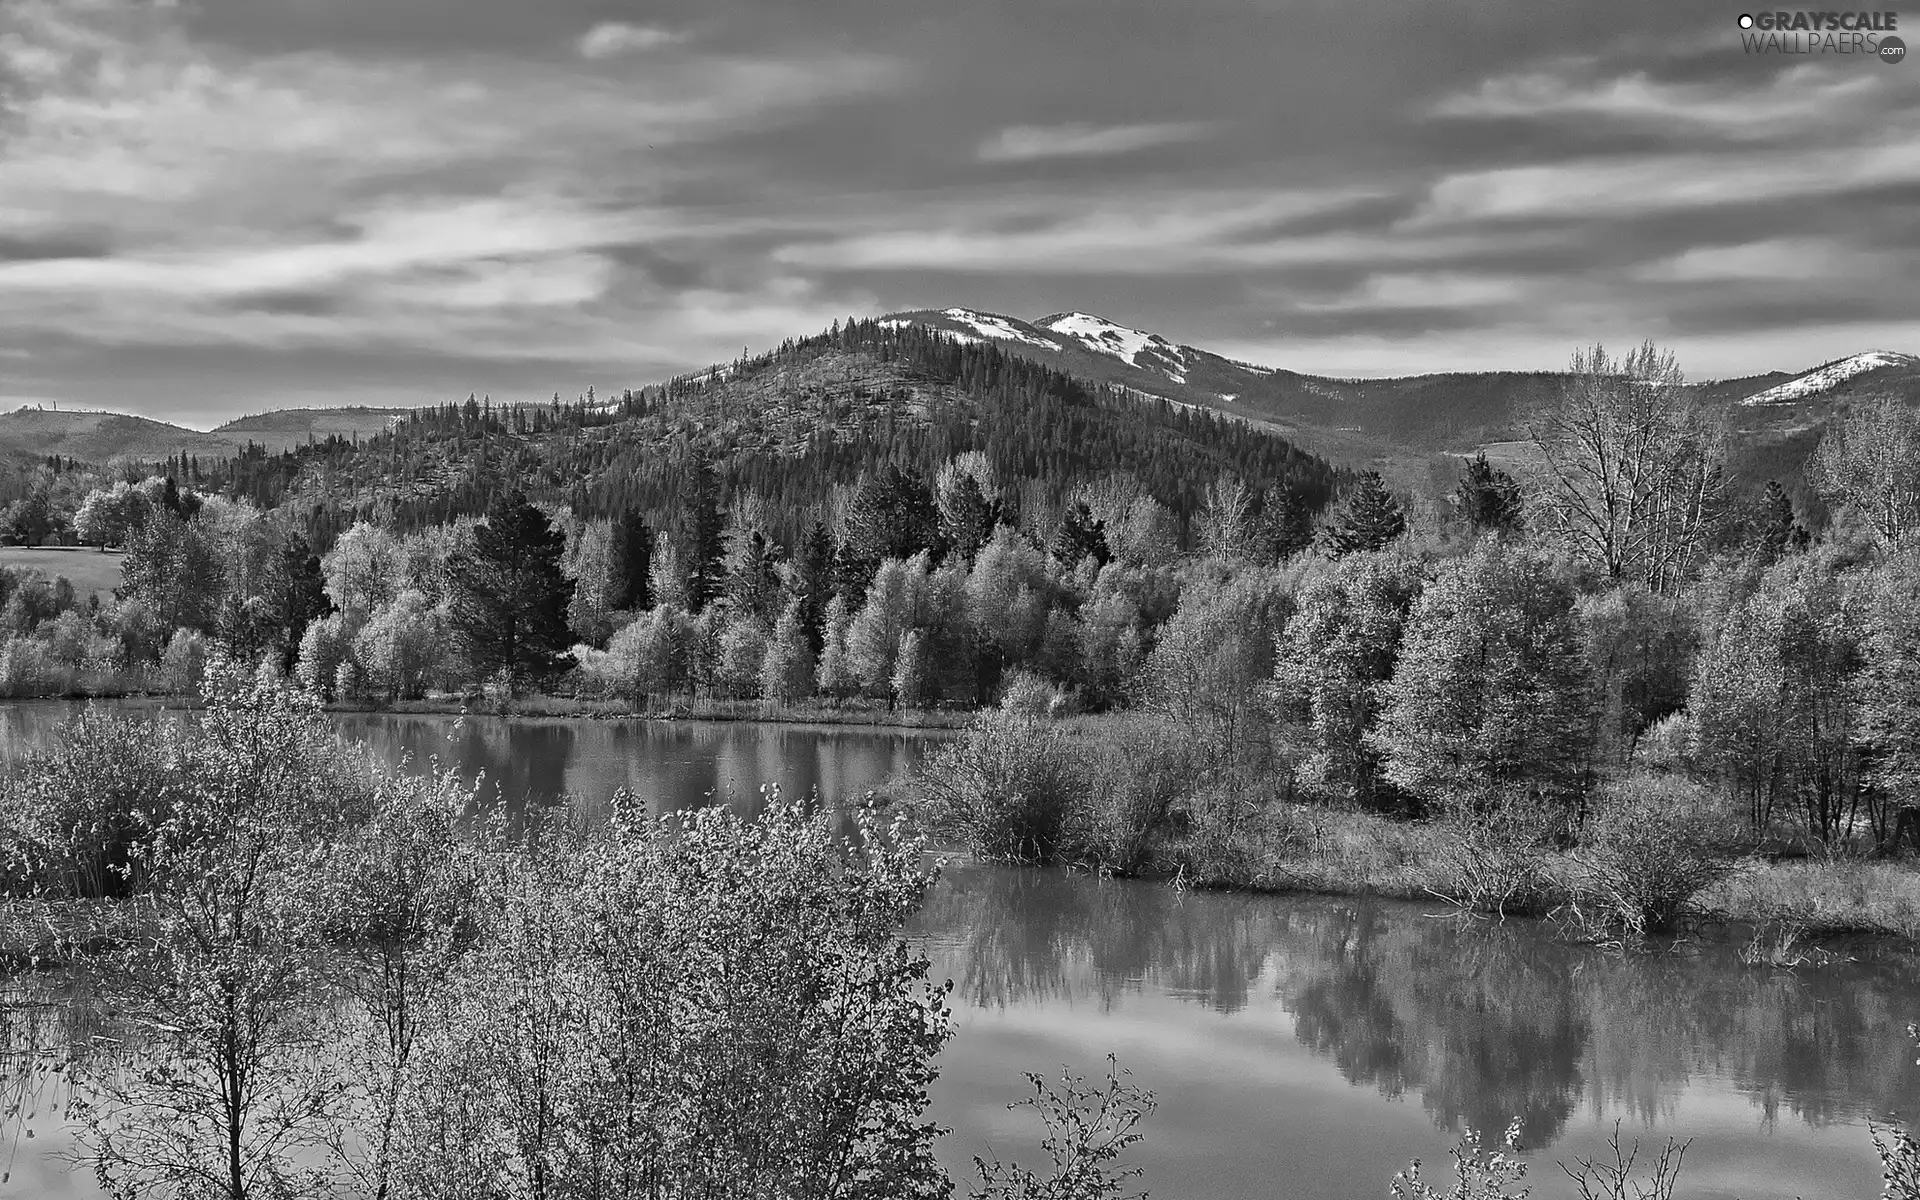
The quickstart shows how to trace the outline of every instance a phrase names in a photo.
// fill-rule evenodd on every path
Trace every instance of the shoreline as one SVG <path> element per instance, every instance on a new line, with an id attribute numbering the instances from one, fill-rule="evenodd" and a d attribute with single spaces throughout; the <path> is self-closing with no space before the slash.
<path id="1" fill-rule="evenodd" d="M 466 698 L 441 697 L 386 703 L 327 702 L 322 709 L 329 714 L 376 715 L 430 715 L 584 720 L 675 721 L 793 725 L 829 725 L 910 731 L 953 732 L 967 727 L 981 710 L 887 710 L 881 707 L 785 706 L 769 710 L 759 701 L 705 701 L 662 709 L 636 710 L 622 702 L 556 695 L 540 695 L 518 698 L 503 710 L 480 695 Z M 82 704 L 96 701 L 196 711 L 203 707 L 197 698 L 178 692 L 128 691 L 9 697 L 0 704 Z"/>

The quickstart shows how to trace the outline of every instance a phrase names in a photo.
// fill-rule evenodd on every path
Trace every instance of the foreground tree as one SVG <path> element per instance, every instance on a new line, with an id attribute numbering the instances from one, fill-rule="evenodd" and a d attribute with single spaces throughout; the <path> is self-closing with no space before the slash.
<path id="1" fill-rule="evenodd" d="M 325 929 L 320 907 L 305 884 L 317 850 L 367 813 L 368 795 L 351 779 L 346 756 L 311 698 L 217 660 L 208 667 L 203 716 L 165 735 L 155 787 L 145 796 L 130 863 L 143 903 L 144 936 L 107 949 L 95 965 L 114 1004 L 133 1026 L 151 1031 L 137 1067 L 105 1077 L 89 1116 L 86 1158 L 115 1195 L 199 1200 L 210 1195 L 232 1200 L 308 1193 L 319 1183 L 305 1149 L 319 1142 L 338 1089 L 317 1061 L 326 1033 L 312 1012 Z"/>
<path id="2" fill-rule="evenodd" d="M 489 1196 L 792 1196 L 881 1200 L 945 1197 L 951 1187 L 933 1156 L 935 1125 L 924 1117 L 935 1054 L 951 1033 L 944 988 L 928 981 L 929 961 L 900 936 L 928 886 L 920 844 L 860 817 L 861 836 L 851 841 L 777 797 L 761 819 L 745 820 L 724 807 L 681 816 L 669 830 L 642 818 L 643 807 L 623 792 L 610 830 L 582 845 L 555 838 L 517 863 L 494 935 L 466 958 L 447 991 L 447 1005 L 416 1053 L 424 1068 L 403 1109 L 405 1158 L 396 1172 L 406 1194 L 427 1198 L 471 1196 L 470 1180 L 498 1180 Z"/>
<path id="3" fill-rule="evenodd" d="M 571 639 L 566 617 L 573 586 L 561 570 L 566 538 L 518 491 L 505 495 L 489 510 L 486 521 L 475 529 L 473 550 L 463 554 L 455 572 L 450 608 L 453 626 L 477 668 L 485 675 L 505 671 L 515 683 L 543 684 L 559 671 Z"/>

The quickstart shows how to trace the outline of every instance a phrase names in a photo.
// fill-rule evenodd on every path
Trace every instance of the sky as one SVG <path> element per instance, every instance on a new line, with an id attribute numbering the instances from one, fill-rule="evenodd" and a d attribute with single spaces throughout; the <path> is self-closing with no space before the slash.
<path id="1" fill-rule="evenodd" d="M 1029 318 L 1079 309 L 1239 358 L 1330 376 L 1559 367 L 1577 345 L 1658 340 L 1697 378 L 1799 369 L 1869 348 L 1920 352 L 1920 60 L 1887 65 L 1866 54 L 1747 54 L 1733 3 L 1313 0 L 0 0 L 0 402 L 109 408 L 205 426 L 245 413 L 312 404 L 429 404 L 478 392 L 508 401 L 634 387 L 822 329 L 838 317 L 957 305 Z"/>

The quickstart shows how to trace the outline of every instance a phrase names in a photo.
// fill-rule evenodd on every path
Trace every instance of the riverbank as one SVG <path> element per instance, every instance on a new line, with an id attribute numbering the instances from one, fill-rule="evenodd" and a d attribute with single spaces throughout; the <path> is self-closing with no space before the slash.
<path id="1" fill-rule="evenodd" d="M 1251 893 L 1308 893 L 1444 901 L 1484 915 L 1546 918 L 1576 941 L 1620 942 L 1669 937 L 1713 927 L 1752 937 L 1758 952 L 1791 960 L 1793 947 L 1825 939 L 1868 936 L 1920 944 L 1920 867 L 1910 858 L 1876 857 L 1862 844 L 1808 845 L 1784 836 L 1756 836 L 1700 786 L 1680 777 L 1634 775 L 1601 788 L 1583 825 L 1549 808 L 1510 808 L 1412 816 L 1299 798 L 1276 763 L 1254 770 L 1221 768 L 1167 723 L 1133 714 L 1054 723 L 994 717 L 936 755 L 893 799 L 942 839 L 986 861 L 1055 864 L 1186 888 Z"/>
<path id="2" fill-rule="evenodd" d="M 979 714 L 970 710 L 887 709 L 883 703 L 858 701 L 774 706 L 758 701 L 705 700 L 638 710 L 625 701 L 547 694 L 521 696 L 504 705 L 477 694 L 469 696 L 441 696 L 387 703 L 332 702 L 322 706 L 326 712 L 346 714 L 447 715 L 479 715 L 590 720 L 637 720 L 730 722 L 952 731 L 967 728 Z M 82 703 L 105 700 L 121 705 L 197 709 L 201 703 L 197 695 L 179 692 L 129 689 L 6 697 L 12 703 Z"/>

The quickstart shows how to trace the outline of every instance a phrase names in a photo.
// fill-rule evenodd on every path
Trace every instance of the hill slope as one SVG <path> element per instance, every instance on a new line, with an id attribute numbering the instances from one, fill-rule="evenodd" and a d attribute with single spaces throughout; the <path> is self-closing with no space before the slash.
<path id="1" fill-rule="evenodd" d="M 768 525 L 790 540 L 830 512 L 836 491 L 889 462 L 930 476 L 939 465 L 963 452 L 980 451 L 992 462 L 1008 502 L 1048 508 L 1079 484 L 1124 471 L 1183 521 L 1201 508 L 1206 484 L 1229 471 L 1261 493 L 1314 509 L 1329 495 L 1336 475 L 1329 463 L 1250 423 L 1087 381 L 981 343 L 961 343 L 923 327 L 864 321 L 784 345 L 770 354 L 677 379 L 609 403 L 477 410 L 458 405 L 420 411 L 357 447 L 338 440 L 228 464 L 229 480 L 240 493 L 268 505 L 287 499 L 337 521 L 385 505 L 406 521 L 479 511 L 508 479 L 595 513 L 636 507 L 658 522 L 677 520 L 699 460 L 715 464 L 729 493 L 751 492 L 774 512 Z"/>

